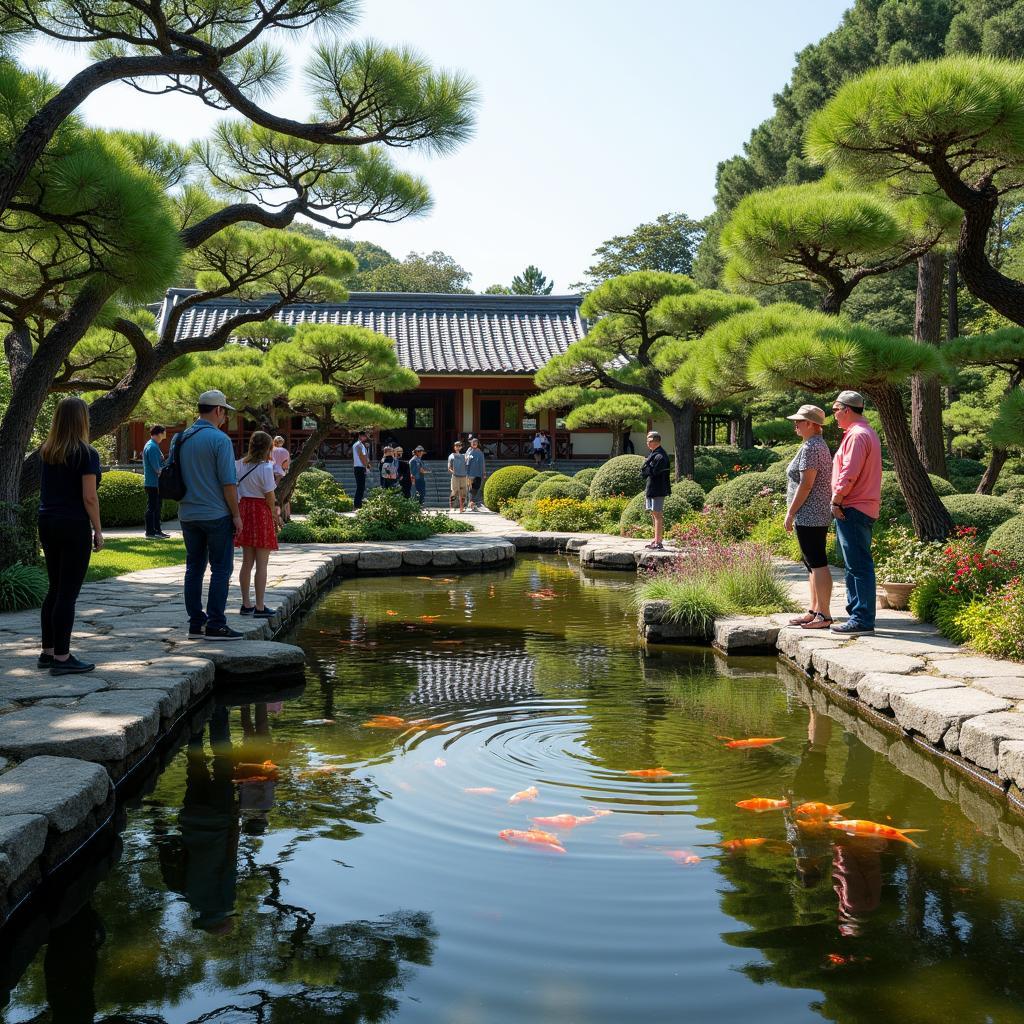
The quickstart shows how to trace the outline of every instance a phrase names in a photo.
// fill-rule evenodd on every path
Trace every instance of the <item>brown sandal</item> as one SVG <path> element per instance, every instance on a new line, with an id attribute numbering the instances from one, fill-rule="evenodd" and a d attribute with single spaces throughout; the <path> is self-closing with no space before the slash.
<path id="1" fill-rule="evenodd" d="M 789 625 L 798 626 L 802 626 L 813 621 L 817 613 L 809 608 L 807 612 L 800 616 L 789 620 Z"/>
<path id="2" fill-rule="evenodd" d="M 822 613 L 818 612 L 811 621 L 803 624 L 801 628 L 810 630 L 815 629 L 824 629 L 829 628 L 834 621 L 833 617 L 826 616 Z"/>

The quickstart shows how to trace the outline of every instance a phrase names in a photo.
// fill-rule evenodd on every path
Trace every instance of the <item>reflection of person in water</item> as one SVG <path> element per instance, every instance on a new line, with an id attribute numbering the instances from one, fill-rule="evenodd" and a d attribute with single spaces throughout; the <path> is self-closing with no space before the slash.
<path id="1" fill-rule="evenodd" d="M 101 919 L 91 903 L 87 904 L 70 919 L 50 932 L 43 965 L 47 998 L 50 1013 L 48 1019 L 53 1024 L 91 1024 L 96 1014 L 95 992 L 98 952 L 105 939 L 105 931 Z"/>
<path id="2" fill-rule="evenodd" d="M 824 799 L 827 749 L 832 731 L 832 720 L 824 713 L 809 707 L 808 739 L 802 750 L 787 797 L 790 801 L 790 808 L 784 811 L 787 838 L 793 848 L 798 878 L 805 888 L 811 888 L 821 882 L 824 866 L 831 851 L 830 830 L 798 827 L 791 809 L 806 800 Z"/>
<path id="3" fill-rule="evenodd" d="M 213 753 L 212 764 L 207 761 L 202 731 L 189 740 L 185 797 L 179 818 L 182 864 L 179 879 L 180 888 L 170 884 L 165 870 L 164 875 L 169 887 L 183 893 L 194 913 L 193 925 L 214 934 L 224 934 L 232 930 L 237 880 L 238 815 L 233 778 L 233 762 L 228 708 L 217 705 L 209 722 L 210 742 Z"/>
<path id="4" fill-rule="evenodd" d="M 841 837 L 836 840 L 833 851 L 833 887 L 838 899 L 838 918 L 840 935 L 855 936 L 861 934 L 867 918 L 880 905 L 882 884 L 881 851 L 886 846 L 883 840 L 854 837 Z"/>
<path id="5" fill-rule="evenodd" d="M 243 832 L 248 835 L 263 835 L 269 826 L 269 812 L 275 804 L 276 778 L 244 779 L 238 781 L 240 806 Z M 258 763 L 271 756 L 271 738 L 267 703 L 259 703 L 253 706 L 243 705 L 240 712 L 243 735 L 242 761 Z"/>

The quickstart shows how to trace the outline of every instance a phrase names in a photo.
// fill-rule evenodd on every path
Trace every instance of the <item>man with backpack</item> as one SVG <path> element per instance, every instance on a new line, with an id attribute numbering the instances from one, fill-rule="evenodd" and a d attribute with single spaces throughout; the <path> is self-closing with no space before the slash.
<path id="1" fill-rule="evenodd" d="M 193 639 L 220 640 L 239 640 L 243 635 L 227 626 L 225 611 L 233 563 L 234 537 L 242 528 L 237 493 L 237 480 L 233 447 L 230 438 L 221 428 L 233 410 L 222 391 L 212 390 L 199 395 L 198 417 L 192 425 L 174 438 L 167 466 L 161 474 L 161 489 L 165 497 L 175 497 L 166 490 L 184 491 L 179 498 L 179 519 L 186 550 L 186 566 L 184 580 L 184 600 L 189 619 L 188 638 Z M 202 604 L 202 592 L 207 566 L 212 569 L 205 613 Z"/>

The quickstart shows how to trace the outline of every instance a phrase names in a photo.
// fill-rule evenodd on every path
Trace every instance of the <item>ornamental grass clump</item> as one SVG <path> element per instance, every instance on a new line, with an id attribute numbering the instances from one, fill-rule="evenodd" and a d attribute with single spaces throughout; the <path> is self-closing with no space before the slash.
<path id="1" fill-rule="evenodd" d="M 690 538 L 694 544 L 666 569 L 657 571 L 637 587 L 639 600 L 659 599 L 668 601 L 668 621 L 704 632 L 715 617 L 739 614 L 767 614 L 795 608 L 769 547 L 752 543 L 727 544 L 701 538 L 694 532 Z"/>

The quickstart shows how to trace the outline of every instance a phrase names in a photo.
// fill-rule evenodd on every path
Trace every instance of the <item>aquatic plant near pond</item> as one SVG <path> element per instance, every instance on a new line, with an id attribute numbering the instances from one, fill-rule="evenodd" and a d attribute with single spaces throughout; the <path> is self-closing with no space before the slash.
<path id="1" fill-rule="evenodd" d="M 666 569 L 659 569 L 638 585 L 638 597 L 642 600 L 664 600 L 668 602 L 667 620 L 699 631 L 708 629 L 715 618 L 733 614 L 766 614 L 794 608 L 785 583 L 769 549 L 762 545 L 747 543 L 728 544 L 702 538 L 696 533 L 683 534 L 687 549 Z"/>

